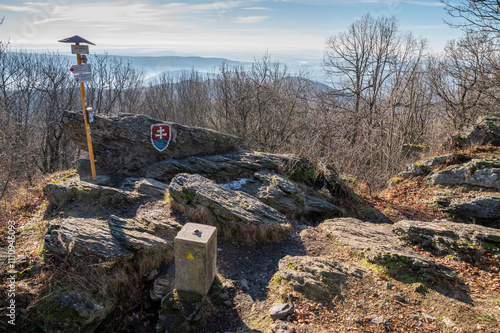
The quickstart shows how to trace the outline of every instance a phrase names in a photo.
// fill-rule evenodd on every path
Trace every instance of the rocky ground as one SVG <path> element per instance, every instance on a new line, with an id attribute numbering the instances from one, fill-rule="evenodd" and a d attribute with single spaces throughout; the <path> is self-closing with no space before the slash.
<path id="1" fill-rule="evenodd" d="M 497 332 L 500 325 L 500 212 L 499 197 L 500 152 L 498 146 L 486 145 L 420 161 L 408 166 L 376 197 L 355 193 L 343 184 L 333 168 L 315 165 L 292 155 L 274 155 L 239 150 L 238 139 L 207 131 L 201 133 L 228 144 L 222 155 L 184 157 L 174 142 L 172 148 L 180 158 L 158 162 L 158 154 L 150 164 L 140 148 L 137 155 L 116 157 L 128 163 L 126 172 L 107 169 L 112 177 L 100 177 L 97 182 L 89 182 L 85 163 L 80 161 L 75 170 L 53 175 L 32 190 L 37 195 L 4 216 L 15 222 L 17 251 L 16 300 L 19 327 L 8 326 L 5 315 L 0 323 L 0 329 L 11 332 L 282 332 Z M 173 238 L 186 222 L 209 223 L 219 228 L 216 281 L 207 297 L 189 299 L 174 289 Z M 3 265 L 1 299 L 7 299 L 7 266 Z M 198 133 L 189 128 L 176 126 L 178 133 Z M 6 243 L 0 243 L 3 263 L 7 257 Z M 112 153 L 105 158 L 105 166 L 114 165 Z M 129 137 L 139 142 L 142 137 L 136 130 Z M 134 119 L 122 118 L 120 124 L 134 123 Z M 0 304 L 4 316 L 9 309 Z M 141 118 L 147 128 L 151 121 Z M 474 131 L 475 139 L 482 133 Z"/>

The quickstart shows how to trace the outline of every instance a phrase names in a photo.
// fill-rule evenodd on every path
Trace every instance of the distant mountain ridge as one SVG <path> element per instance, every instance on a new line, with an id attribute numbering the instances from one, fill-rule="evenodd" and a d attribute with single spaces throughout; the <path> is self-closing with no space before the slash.
<path id="1" fill-rule="evenodd" d="M 199 72 L 209 72 L 215 70 L 224 63 L 234 66 L 235 65 L 242 65 L 247 64 L 237 61 L 235 61 L 224 58 L 210 58 L 195 56 L 117 56 L 113 55 L 113 57 L 123 60 L 125 62 L 130 62 L 133 66 L 143 70 L 147 76 L 155 75 L 162 72 L 167 72 L 194 69 Z"/>

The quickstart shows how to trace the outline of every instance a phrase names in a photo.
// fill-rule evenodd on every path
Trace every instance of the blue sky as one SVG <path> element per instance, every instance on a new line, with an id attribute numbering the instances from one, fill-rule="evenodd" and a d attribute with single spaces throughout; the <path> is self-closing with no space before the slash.
<path id="1" fill-rule="evenodd" d="M 396 16 L 403 31 L 410 30 L 416 35 L 428 39 L 430 47 L 437 52 L 441 51 L 446 41 L 460 36 L 460 32 L 449 28 L 442 20 L 448 17 L 440 1 L 358 0 L 351 1 L 337 0 L 215 0 L 139 1 L 118 0 L 98 1 L 54 0 L 36 1 L 2 0 L 0 7 L 0 17 L 5 15 L 5 22 L 0 28 L 0 40 L 5 41 L 10 38 L 11 44 L 18 48 L 41 50 L 58 50 L 69 53 L 69 47 L 56 41 L 77 34 L 97 44 L 91 50 L 100 53 L 107 50 L 110 54 L 133 55 L 190 55 L 223 57 L 236 60 L 248 61 L 268 51 L 275 57 L 286 59 L 300 58 L 309 59 L 322 57 L 326 38 L 346 29 L 354 20 L 368 13 L 374 16 Z"/>

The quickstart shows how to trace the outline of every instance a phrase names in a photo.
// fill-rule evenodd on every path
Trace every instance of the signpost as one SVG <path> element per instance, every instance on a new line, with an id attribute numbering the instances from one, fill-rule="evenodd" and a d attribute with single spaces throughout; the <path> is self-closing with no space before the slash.
<path id="1" fill-rule="evenodd" d="M 77 54 L 77 61 L 78 65 L 73 65 L 70 70 L 74 75 L 75 81 L 80 84 L 81 95 L 84 115 L 85 126 L 89 153 L 93 180 L 96 180 L 96 175 L 90 129 L 89 124 L 89 108 L 86 100 L 84 82 L 89 82 L 91 79 L 91 68 L 90 64 L 82 64 L 82 54 L 89 54 L 89 45 L 80 45 L 80 43 L 96 45 L 76 35 L 75 36 L 60 40 L 57 42 L 68 43 L 75 43 L 71 46 L 72 54 Z"/>

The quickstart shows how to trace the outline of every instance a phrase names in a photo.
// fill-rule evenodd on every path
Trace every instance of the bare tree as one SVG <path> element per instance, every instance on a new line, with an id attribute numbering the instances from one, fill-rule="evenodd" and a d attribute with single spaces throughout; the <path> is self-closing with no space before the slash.
<path id="1" fill-rule="evenodd" d="M 92 55 L 89 59 L 92 65 L 93 71 L 93 75 L 92 82 L 86 85 L 86 92 L 88 104 L 94 108 L 95 112 L 107 115 L 122 113 L 135 113 L 140 112 L 142 97 L 143 77 L 143 73 L 133 67 L 130 62 L 126 63 L 119 59 L 107 54 L 102 55 Z"/>
<path id="2" fill-rule="evenodd" d="M 446 6 L 446 10 L 451 17 L 461 19 L 458 21 L 449 21 L 447 22 L 450 26 L 460 28 L 466 31 L 478 30 L 497 34 L 500 33 L 500 0 L 467 0 L 458 2 L 441 0 Z"/>
<path id="3" fill-rule="evenodd" d="M 454 129 L 459 131 L 475 123 L 477 119 L 488 107 L 487 95 L 491 95 L 495 85 L 492 81 L 493 69 L 496 63 L 494 56 L 497 50 L 496 43 L 491 40 L 490 35 L 484 32 L 468 32 L 458 41 L 453 40 L 448 42 L 445 47 L 445 53 L 442 59 L 433 59 L 430 69 L 432 85 L 436 93 L 444 105 L 444 113 L 451 123 Z"/>
<path id="4" fill-rule="evenodd" d="M 351 127 L 348 138 L 353 146 L 359 137 L 360 123 L 364 120 L 371 122 L 373 113 L 377 112 L 377 102 L 385 82 L 392 74 L 390 64 L 394 59 L 402 41 L 396 35 L 398 31 L 398 26 L 395 18 L 372 18 L 369 14 L 351 24 L 347 31 L 338 34 L 327 39 L 323 65 L 326 73 L 330 75 L 336 92 L 342 94 L 347 98 L 352 100 L 352 106 L 345 110 L 349 115 Z"/>
<path id="5" fill-rule="evenodd" d="M 401 153 L 401 146 L 406 143 L 418 143 L 424 136 L 429 120 L 428 105 L 431 99 L 430 93 L 426 92 L 424 64 L 426 41 L 417 39 L 410 33 L 400 33 L 396 18 L 373 18 L 367 15 L 353 23 L 346 32 L 342 32 L 327 39 L 323 65 L 326 73 L 330 75 L 334 89 L 326 94 L 335 98 L 335 102 L 328 106 L 330 117 L 329 121 L 332 125 L 331 133 L 336 133 L 332 143 L 331 158 L 335 160 L 342 171 L 357 173 L 358 177 L 373 185 L 381 186 L 387 177 L 399 168 L 404 158 Z"/>

